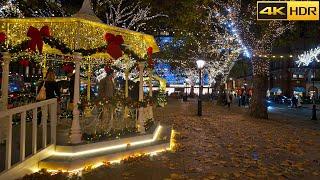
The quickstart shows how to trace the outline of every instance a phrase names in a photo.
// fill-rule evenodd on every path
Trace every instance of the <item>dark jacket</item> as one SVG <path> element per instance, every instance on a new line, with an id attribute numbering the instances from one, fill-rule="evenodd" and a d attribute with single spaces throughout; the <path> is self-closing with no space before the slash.
<path id="1" fill-rule="evenodd" d="M 45 81 L 46 95 L 46 99 L 50 99 L 58 97 L 60 97 L 60 90 L 58 86 L 57 82 L 53 81 Z M 38 88 L 38 94 L 43 85 L 43 81 Z"/>

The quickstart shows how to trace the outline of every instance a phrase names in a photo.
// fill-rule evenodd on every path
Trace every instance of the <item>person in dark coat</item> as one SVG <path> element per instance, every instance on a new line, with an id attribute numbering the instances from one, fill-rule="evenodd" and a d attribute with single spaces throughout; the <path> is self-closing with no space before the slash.
<path id="1" fill-rule="evenodd" d="M 38 94 L 43 84 L 44 83 L 45 83 L 46 95 L 46 100 L 54 98 L 60 98 L 60 89 L 58 85 L 58 84 L 55 79 L 55 75 L 53 71 L 52 72 L 51 70 L 47 72 L 46 78 L 40 85 L 38 89 Z"/>

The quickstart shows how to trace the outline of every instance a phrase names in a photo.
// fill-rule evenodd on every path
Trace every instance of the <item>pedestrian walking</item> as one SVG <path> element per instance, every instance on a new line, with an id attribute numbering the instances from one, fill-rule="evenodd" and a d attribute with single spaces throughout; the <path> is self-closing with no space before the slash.
<path id="1" fill-rule="evenodd" d="M 297 102 L 297 107 L 300 108 L 302 107 L 302 99 L 300 95 L 298 95 Z"/>
<path id="2" fill-rule="evenodd" d="M 232 100 L 232 95 L 228 93 L 226 93 L 226 99 L 229 110 L 230 109 Z"/>

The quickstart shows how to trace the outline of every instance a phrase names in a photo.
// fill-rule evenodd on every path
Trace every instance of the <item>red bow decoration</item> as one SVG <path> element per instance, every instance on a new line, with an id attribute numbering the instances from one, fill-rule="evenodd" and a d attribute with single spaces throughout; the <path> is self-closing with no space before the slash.
<path id="1" fill-rule="evenodd" d="M 152 46 L 151 48 L 150 46 L 147 50 L 148 60 L 148 68 L 149 68 L 153 69 L 154 67 L 154 62 L 152 58 L 153 50 Z"/>
<path id="2" fill-rule="evenodd" d="M 73 64 L 67 63 L 68 64 L 64 64 L 62 68 L 64 72 L 68 73 L 72 73 L 74 69 L 74 68 Z"/>
<path id="3" fill-rule="evenodd" d="M 21 66 L 25 67 L 29 66 L 30 63 L 29 60 L 25 59 L 21 59 L 19 63 L 21 64 L 19 65 L 23 65 Z"/>
<path id="4" fill-rule="evenodd" d="M 108 65 L 107 64 L 104 68 L 105 72 L 109 75 L 113 72 L 112 68 Z"/>
<path id="5" fill-rule="evenodd" d="M 2 32 L 0 34 L 0 43 L 4 43 L 6 39 L 6 34 Z"/>
<path id="6" fill-rule="evenodd" d="M 104 37 L 108 44 L 107 48 L 107 52 L 112 58 L 116 59 L 120 58 L 123 54 L 120 46 L 124 43 L 124 41 L 121 35 L 118 35 L 116 36 L 110 33 L 106 33 Z"/>
<path id="7" fill-rule="evenodd" d="M 36 28 L 32 26 L 30 26 L 27 33 L 27 36 L 31 38 L 28 43 L 28 47 L 31 51 L 35 52 L 37 47 L 40 53 L 42 53 L 43 45 L 43 37 L 49 37 L 50 35 L 50 31 L 48 26 L 43 26 L 40 30 L 40 31 Z"/>

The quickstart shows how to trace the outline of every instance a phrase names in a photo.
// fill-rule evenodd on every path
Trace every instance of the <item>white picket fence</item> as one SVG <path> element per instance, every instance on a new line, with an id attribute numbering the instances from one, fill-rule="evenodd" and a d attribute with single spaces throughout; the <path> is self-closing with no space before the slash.
<path id="1" fill-rule="evenodd" d="M 34 103 L 4 111 L 0 111 L 0 119 L 1 123 L 5 123 L 2 121 L 8 121 L 7 124 L 6 153 L 5 162 L 5 170 L 9 170 L 12 165 L 12 155 L 13 157 L 12 150 L 13 128 L 12 121 L 14 115 L 19 114 L 21 115 L 20 128 L 20 158 L 18 164 L 24 161 L 26 157 L 26 149 L 25 151 L 26 143 L 26 123 L 27 112 L 32 111 L 32 156 L 37 154 L 40 150 L 37 146 L 37 135 L 38 123 L 37 125 L 38 118 L 37 114 L 38 108 L 41 108 L 41 117 L 42 139 L 42 149 L 48 148 L 47 147 L 52 144 L 55 145 L 56 141 L 56 134 L 57 112 L 57 99 L 52 99 L 43 101 Z M 48 144 L 47 140 L 47 125 L 48 127 L 47 121 L 49 121 L 51 130 L 50 141 Z"/>

